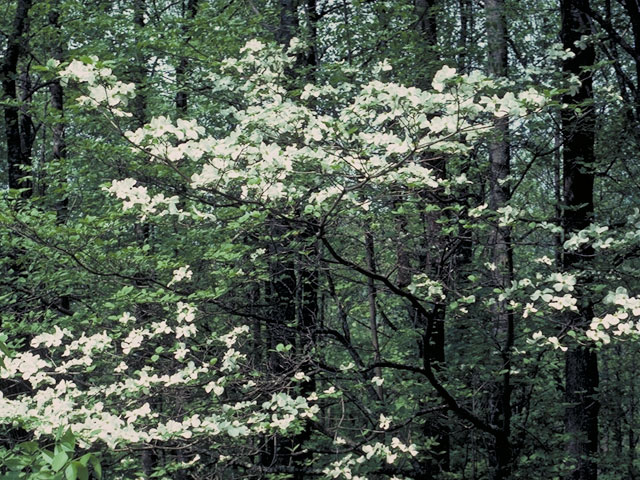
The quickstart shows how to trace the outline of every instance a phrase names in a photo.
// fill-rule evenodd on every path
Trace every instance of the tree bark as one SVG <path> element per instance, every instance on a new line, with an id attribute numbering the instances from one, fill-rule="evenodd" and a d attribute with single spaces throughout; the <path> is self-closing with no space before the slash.
<path id="1" fill-rule="evenodd" d="M 65 134 L 64 113 L 64 92 L 60 80 L 56 78 L 49 84 L 49 89 L 51 104 L 54 115 L 54 122 L 52 128 L 52 152 L 54 161 L 58 163 L 65 163 L 67 156 L 67 150 Z M 52 49 L 52 57 L 60 62 L 63 60 L 63 47 L 60 29 L 60 15 L 58 6 L 59 2 L 55 2 L 49 12 L 48 20 L 55 33 L 55 38 Z M 56 211 L 56 219 L 59 224 L 65 223 L 68 216 L 68 201 L 65 193 L 63 197 L 54 203 Z M 70 312 L 70 299 L 68 295 L 62 295 L 59 300 L 61 308 Z"/>
<path id="2" fill-rule="evenodd" d="M 135 60 L 132 69 L 132 79 L 136 86 L 136 94 L 132 101 L 133 107 L 133 114 L 137 124 L 137 128 L 145 125 L 147 121 L 147 94 L 146 90 L 147 70 L 147 59 L 141 50 L 136 45 L 135 52 Z M 135 39 L 141 38 L 145 24 L 146 0 L 133 0 L 133 21 L 135 29 Z"/>
<path id="3" fill-rule="evenodd" d="M 297 0 L 280 0 L 280 21 L 278 29 L 276 33 L 276 40 L 286 48 L 289 44 L 291 39 L 296 35 L 299 23 L 297 13 Z"/>
<path id="4" fill-rule="evenodd" d="M 514 340 L 513 314 L 508 309 L 507 301 L 497 301 L 492 312 L 494 319 L 494 332 L 500 351 L 502 379 L 495 384 L 491 400 L 491 422 L 503 433 L 494 439 L 490 454 L 491 478 L 497 480 L 508 479 L 512 474 L 512 447 L 510 442 L 511 420 L 511 356 Z M 493 136 L 489 144 L 490 180 L 490 209 L 495 211 L 508 205 L 511 193 L 508 179 L 510 174 L 510 154 L 508 117 L 501 117 L 494 122 Z M 507 34 L 504 0 L 485 0 L 487 42 L 488 72 L 491 77 L 506 78 L 508 69 Z M 495 267 L 492 281 L 494 288 L 503 290 L 509 287 L 513 278 L 513 267 L 511 233 L 510 227 L 497 224 L 493 226 L 490 239 L 491 259 Z"/>
<path id="5" fill-rule="evenodd" d="M 378 365 L 381 360 L 378 335 L 377 316 L 376 300 L 377 294 L 375 283 L 373 277 L 367 277 L 367 285 L 369 309 L 369 315 L 371 343 L 374 355 L 373 363 Z M 365 249 L 366 253 L 367 267 L 371 272 L 376 273 L 374 242 L 373 234 L 369 231 L 365 231 Z M 382 385 L 375 385 L 374 388 L 379 400 L 382 401 L 384 397 Z M 376 366 L 374 370 L 375 376 L 382 378 L 382 367 Z"/>
<path id="6" fill-rule="evenodd" d="M 32 5 L 32 0 L 18 0 L 12 30 L 9 36 L 2 66 L 2 80 L 5 126 L 5 133 L 7 149 L 8 177 L 9 188 L 14 189 L 23 188 L 28 189 L 22 193 L 23 198 L 27 198 L 31 195 L 32 181 L 28 178 L 31 173 L 28 169 L 31 165 L 30 152 L 25 149 L 26 144 L 24 138 L 25 132 L 21 128 L 21 119 L 17 86 L 18 64 L 21 56 L 24 52 L 24 36 L 29 28 L 28 12 Z"/>
<path id="7" fill-rule="evenodd" d="M 189 65 L 189 60 L 187 56 L 182 55 L 179 60 L 178 65 L 176 68 L 176 82 L 178 90 L 175 97 L 175 104 L 178 115 L 182 117 L 186 117 L 188 104 L 188 96 L 185 85 L 186 81 L 186 75 Z M 187 0 L 183 17 L 185 22 L 193 20 L 197 14 L 198 6 L 198 0 Z M 191 38 L 189 34 L 189 26 L 184 23 L 182 31 L 185 36 L 185 47 L 189 42 Z"/>
<path id="8" fill-rule="evenodd" d="M 584 11 L 589 8 L 588 0 L 561 0 L 562 25 L 561 35 L 564 48 L 570 49 L 576 55 L 563 61 L 563 73 L 577 75 L 582 83 L 575 95 L 564 94 L 562 101 L 570 107 L 562 110 L 563 170 L 563 230 L 565 238 L 589 225 L 593 221 L 594 209 L 593 194 L 594 190 L 595 134 L 595 112 L 591 104 L 593 97 L 592 74 L 586 69 L 595 63 L 595 50 L 593 44 L 587 44 L 586 48 L 579 48 L 575 44 L 582 36 L 592 34 L 589 20 Z M 567 478 L 571 480 L 597 480 L 598 422 L 599 405 L 597 395 L 599 381 L 597 355 L 591 345 L 571 345 L 565 356 L 565 400 L 568 405 L 565 414 L 565 431 L 570 436 L 566 450 L 576 465 Z M 563 252 L 563 269 L 581 276 L 581 283 L 589 283 L 584 273 L 594 253 L 592 247 L 588 244 L 581 249 Z M 570 327 L 577 328 L 588 326 L 593 315 L 593 308 L 587 293 L 579 287 L 575 294 L 578 298 L 578 312 L 567 316 L 566 320 Z"/>

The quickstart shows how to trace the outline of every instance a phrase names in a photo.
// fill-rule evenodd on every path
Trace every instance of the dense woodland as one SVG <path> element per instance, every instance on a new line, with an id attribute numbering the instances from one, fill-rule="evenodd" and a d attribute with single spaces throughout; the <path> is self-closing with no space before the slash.
<path id="1" fill-rule="evenodd" d="M 640 211 L 640 0 L 4 0 L 0 20 L 2 111 L 0 142 L 0 477 L 10 479 L 474 479 L 640 479 Z"/>

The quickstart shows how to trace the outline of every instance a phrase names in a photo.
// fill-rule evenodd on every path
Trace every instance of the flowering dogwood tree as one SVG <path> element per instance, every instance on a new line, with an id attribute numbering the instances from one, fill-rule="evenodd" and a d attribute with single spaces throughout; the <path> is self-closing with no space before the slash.
<path id="1" fill-rule="evenodd" d="M 295 67 L 295 53 L 305 46 L 296 38 L 287 50 L 253 40 L 244 45 L 239 59 L 227 59 L 209 77 L 212 95 L 233 98 L 214 126 L 190 119 L 156 116 L 141 128 L 126 130 L 128 102 L 137 94 L 132 84 L 119 81 L 108 66 L 94 58 L 58 65 L 60 79 L 82 91 L 76 102 L 103 118 L 125 141 L 132 161 L 140 164 L 140 177 L 115 177 L 102 191 L 135 221 L 169 230 L 172 224 L 203 232 L 213 231 L 226 240 L 207 253 L 209 268 L 165 261 L 145 286 L 125 285 L 118 296 L 140 295 L 155 305 L 152 314 L 121 311 L 89 326 L 59 328 L 32 337 L 28 351 L 9 351 L 3 341 L 0 375 L 4 380 L 29 383 L 29 390 L 16 396 L 0 396 L 0 422 L 31 431 L 36 442 L 70 435 L 83 451 L 103 452 L 103 461 L 123 460 L 123 469 L 140 470 L 134 453 L 154 448 L 172 459 L 156 469 L 162 477 L 183 469 L 232 479 L 232 472 L 263 473 L 311 472 L 324 478 L 365 479 L 370 473 L 396 478 L 411 477 L 416 465 L 439 448 L 435 439 L 420 437 L 424 411 L 440 407 L 488 435 L 502 435 L 494 424 L 463 402 L 464 380 L 443 382 L 442 367 L 420 358 L 407 346 L 419 337 L 424 351 L 430 343 L 421 325 L 387 317 L 383 343 L 349 325 L 333 277 L 374 281 L 381 289 L 375 308 L 400 310 L 408 306 L 427 318 L 435 308 L 445 308 L 450 320 L 478 332 L 473 320 L 500 303 L 525 324 L 514 355 L 512 375 L 527 367 L 527 355 L 566 350 L 568 342 L 604 344 L 639 331 L 640 300 L 622 287 L 602 292 L 598 312 L 587 330 L 559 329 L 548 318 L 577 309 L 576 287 L 585 280 L 572 272 L 561 272 L 544 250 L 539 252 L 532 268 L 501 289 L 489 288 L 496 265 L 481 257 L 461 266 L 467 278 L 457 286 L 414 270 L 407 286 L 396 281 L 390 245 L 398 242 L 393 215 L 408 219 L 404 234 L 412 236 L 427 213 L 444 240 L 454 243 L 462 231 L 470 231 L 481 245 L 492 225 L 516 227 L 530 224 L 542 236 L 556 233 L 557 225 L 529 219 L 534 213 L 517 198 L 493 212 L 481 197 L 466 195 L 475 185 L 474 153 L 492 133 L 494 119 L 506 117 L 521 129 L 543 112 L 555 93 L 490 79 L 478 71 L 462 75 L 446 65 L 435 74 L 430 91 L 384 81 L 390 66 L 384 62 L 373 69 L 374 80 L 308 85 L 299 90 L 288 89 L 286 71 Z M 229 309 L 225 298 L 263 281 L 276 259 L 305 265 L 295 274 L 300 278 L 312 267 L 323 271 L 320 283 L 333 299 L 333 305 L 303 328 L 297 313 L 283 323 L 246 309 Z M 615 232 L 595 223 L 564 240 L 567 252 L 589 242 L 597 250 L 621 256 L 638 246 L 638 212 Z M 53 452 L 44 449 L 40 479 L 69 471 L 66 478 L 87 477 L 87 465 L 100 472 L 98 457 L 78 457 L 62 448 Z M 304 461 L 285 465 L 264 460 L 278 441 Z M 365 262 L 360 251 L 360 233 L 376 231 L 380 251 Z M 255 322 L 288 332 L 271 340 L 268 355 L 256 353 L 264 329 Z M 304 452 L 313 447 L 316 451 L 311 466 Z M 143 174 L 149 166 L 162 182 Z M 284 253 L 268 245 L 288 243 Z M 193 247 L 177 240 L 178 250 Z M 445 158 L 446 171 L 435 166 Z M 29 454 L 39 447 L 25 446 Z"/>

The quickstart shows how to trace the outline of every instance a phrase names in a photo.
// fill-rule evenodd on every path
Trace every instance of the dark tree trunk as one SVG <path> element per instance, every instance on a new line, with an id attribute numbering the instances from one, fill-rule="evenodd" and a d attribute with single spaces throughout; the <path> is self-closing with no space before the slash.
<path id="1" fill-rule="evenodd" d="M 415 0 L 415 12 L 418 17 L 416 28 L 421 35 L 426 49 L 426 57 L 421 61 L 426 67 L 416 84 L 423 89 L 429 89 L 436 70 L 439 58 L 437 45 L 438 35 L 437 8 L 442 0 Z"/>
<path id="2" fill-rule="evenodd" d="M 586 48 L 577 48 L 574 43 L 583 35 L 591 35 L 591 27 L 585 11 L 589 9 L 588 0 L 561 0 L 562 26 L 561 35 L 564 48 L 572 49 L 576 56 L 563 61 L 563 73 L 576 75 L 582 82 L 575 95 L 565 95 L 562 100 L 570 107 L 562 111 L 563 169 L 563 228 L 565 239 L 575 232 L 585 228 L 592 222 L 594 211 L 593 193 L 594 187 L 594 162 L 595 114 L 592 104 L 593 94 L 591 73 L 584 69 L 595 63 L 595 52 L 593 44 L 587 44 Z M 597 480 L 598 426 L 599 403 L 596 397 L 599 381 L 596 351 L 589 345 L 572 345 L 566 353 L 565 386 L 565 400 L 568 405 L 565 414 L 565 429 L 570 438 L 566 449 L 576 465 L 567 479 L 574 480 Z M 567 322 L 573 329 L 588 326 L 593 315 L 592 303 L 583 289 L 577 289 L 578 313 L 567 315 Z M 586 265 L 593 256 L 593 248 L 588 245 L 576 251 L 563 251 L 563 269 L 578 274 L 586 271 Z M 588 279 L 583 276 L 580 283 L 588 283 Z"/>
<path id="3" fill-rule="evenodd" d="M 268 226 L 270 235 L 269 252 L 270 263 L 269 268 L 269 279 L 266 290 L 269 312 L 270 324 L 267 331 L 268 363 L 269 374 L 275 377 L 293 369 L 294 365 L 286 363 L 281 353 L 275 350 L 278 344 L 296 346 L 295 324 L 296 318 L 296 300 L 297 287 L 295 265 L 291 258 L 291 250 L 286 247 L 287 241 L 286 235 L 289 228 L 283 221 L 275 218 L 268 218 Z M 295 445 L 292 439 L 276 435 L 267 438 L 260 461 L 263 466 L 288 465 L 294 463 L 291 453 Z"/>
<path id="4" fill-rule="evenodd" d="M 374 278 L 370 277 L 367 280 L 367 291 L 369 307 L 369 325 L 371 340 L 371 344 L 374 356 L 373 361 L 376 364 L 381 361 L 378 334 L 376 301 L 377 293 Z M 373 234 L 367 230 L 365 233 L 365 247 L 367 266 L 370 272 L 376 273 L 374 241 Z M 382 385 L 376 385 L 374 388 L 379 400 L 383 402 L 384 396 Z M 378 366 L 374 368 L 375 376 L 382 378 L 382 368 Z"/>
<path id="5" fill-rule="evenodd" d="M 318 65 L 319 60 L 317 46 L 317 25 L 319 20 L 319 16 L 317 8 L 317 0 L 306 0 L 306 10 L 309 33 L 309 39 L 311 44 L 307 53 L 305 64 L 311 68 L 312 77 L 314 75 Z"/>
<path id="6" fill-rule="evenodd" d="M 418 30 L 424 37 L 428 46 L 434 49 L 437 45 L 437 31 L 438 33 L 437 22 L 436 7 L 440 0 L 416 0 L 415 3 L 416 14 L 418 15 L 418 21 L 417 26 Z"/>
<path id="7" fill-rule="evenodd" d="M 471 0 L 459 0 L 460 20 L 460 28 L 459 49 L 460 53 L 458 55 L 458 69 L 462 72 L 466 72 L 468 69 L 468 52 L 470 25 L 470 18 L 472 14 L 472 4 Z"/>
<path id="8" fill-rule="evenodd" d="M 514 340 L 513 314 L 509 311 L 507 301 L 500 301 L 493 307 L 494 332 L 500 351 L 500 370 L 505 371 L 501 380 L 494 385 L 491 401 L 491 423 L 503 433 L 495 437 L 490 453 L 491 478 L 497 480 L 510 479 L 512 468 L 512 448 L 510 442 L 511 420 L 511 352 Z M 510 188 L 508 180 L 510 173 L 510 155 L 508 117 L 501 117 L 494 122 L 493 136 L 489 144 L 490 178 L 490 207 L 493 212 L 507 205 L 510 199 Z M 504 0 L 486 0 L 485 4 L 488 58 L 488 74 L 494 77 L 506 77 L 508 64 L 507 51 L 507 31 Z M 513 278 L 513 268 L 511 234 L 510 228 L 496 224 L 492 230 L 489 243 L 492 261 L 496 268 L 493 273 L 493 287 L 502 290 L 509 287 Z"/>
<path id="9" fill-rule="evenodd" d="M 297 13 L 297 0 L 280 0 L 280 21 L 278 29 L 276 33 L 276 40 L 285 47 L 289 46 L 290 41 L 297 33 L 299 23 Z"/>
<path id="10" fill-rule="evenodd" d="M 176 71 L 176 81 L 178 90 L 175 97 L 175 103 L 177 112 L 179 116 L 184 117 L 187 115 L 188 100 L 188 96 L 185 85 L 186 81 L 186 75 L 189 65 L 189 60 L 187 56 L 184 55 L 180 57 Z M 183 16 L 186 22 L 193 20 L 197 14 L 198 4 L 198 0 L 187 0 L 187 2 Z M 189 34 L 189 26 L 185 24 L 182 30 L 185 37 L 185 46 L 189 43 L 191 37 Z"/>
<path id="11" fill-rule="evenodd" d="M 2 83 L 3 93 L 2 97 L 4 104 L 5 133 L 7 148 L 8 180 L 10 189 L 27 188 L 22 197 L 29 197 L 31 193 L 32 182 L 28 177 L 32 173 L 28 170 L 31 164 L 30 153 L 26 148 L 27 143 L 24 135 L 29 133 L 21 130 L 21 119 L 17 83 L 19 58 L 24 52 L 24 37 L 29 27 L 28 13 L 32 3 L 31 0 L 19 0 L 17 6 L 11 33 L 8 38 L 2 66 Z"/>
<path id="12" fill-rule="evenodd" d="M 634 41 L 635 58 L 636 80 L 636 91 L 640 91 L 640 0 L 627 0 L 621 3 L 625 8 L 630 19 Z M 640 102 L 635 105 L 637 120 L 640 121 Z"/>
<path id="13" fill-rule="evenodd" d="M 432 366 L 437 371 L 443 370 L 445 362 L 445 330 L 446 312 L 444 305 L 436 304 L 428 316 L 423 316 L 410 307 L 410 314 L 416 321 L 418 328 L 422 329 L 422 338 L 419 345 L 424 365 Z M 418 80 L 418 86 L 429 89 L 439 61 L 438 42 L 438 7 L 443 3 L 439 0 L 415 0 L 415 10 L 418 20 L 416 27 L 426 47 L 425 56 L 422 61 L 427 68 Z M 421 468 L 423 472 L 418 478 L 429 479 L 450 470 L 450 435 L 447 412 L 443 411 L 425 419 L 421 434 L 426 438 L 433 438 L 438 442 L 434 452 L 422 462 Z M 436 220 L 437 214 L 427 213 L 422 215 L 424 233 L 421 242 L 422 256 L 417 260 L 422 270 L 429 273 L 430 277 L 439 280 L 445 287 L 448 281 L 446 277 L 447 266 L 441 264 L 440 256 L 435 258 L 430 255 L 434 241 L 438 243 L 440 248 L 446 248 L 441 236 L 440 226 Z M 439 178 L 445 178 L 446 160 L 441 158 L 436 160 L 428 158 L 423 161 L 428 168 L 432 168 Z M 401 250 L 398 250 L 399 282 L 410 283 L 410 276 L 401 271 L 409 268 L 409 260 L 402 258 L 407 254 Z M 430 193 L 423 190 L 420 194 L 422 199 L 426 199 Z M 400 223 L 401 233 L 405 227 Z"/>
<path id="14" fill-rule="evenodd" d="M 59 79 L 54 79 L 49 86 L 49 90 L 52 110 L 55 118 L 52 128 L 52 152 L 54 161 L 61 164 L 65 162 L 67 157 L 67 149 L 65 135 L 64 112 L 64 95 L 63 88 Z M 60 15 L 57 1 L 52 6 L 48 16 L 49 23 L 53 30 L 55 37 L 52 47 L 52 54 L 53 58 L 61 62 L 63 59 L 63 47 L 60 29 Z M 55 201 L 56 217 L 59 224 L 64 224 L 68 216 L 68 201 L 65 193 L 63 197 Z M 59 300 L 61 309 L 66 311 L 70 311 L 70 300 L 68 295 L 62 295 Z"/>
<path id="15" fill-rule="evenodd" d="M 132 67 L 132 80 L 136 86 L 136 94 L 132 101 L 133 105 L 133 114 L 138 127 L 144 126 L 147 120 L 147 94 L 146 90 L 147 82 L 147 59 L 141 49 L 135 48 L 135 58 Z M 146 4 L 146 0 L 133 0 L 133 21 L 135 28 L 135 38 L 140 38 L 144 35 L 143 31 L 145 24 Z"/>

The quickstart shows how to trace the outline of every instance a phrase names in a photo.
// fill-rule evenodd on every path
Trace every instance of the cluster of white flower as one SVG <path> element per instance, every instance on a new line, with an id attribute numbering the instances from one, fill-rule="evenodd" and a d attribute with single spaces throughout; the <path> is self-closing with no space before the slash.
<path id="1" fill-rule="evenodd" d="M 229 348 L 236 344 L 238 336 L 249 332 L 249 327 L 245 325 L 236 327 L 230 332 L 226 334 L 219 337 L 218 336 L 219 340 L 223 342 Z"/>
<path id="2" fill-rule="evenodd" d="M 105 333 L 88 336 L 83 333 L 76 339 L 69 330 L 56 328 L 54 332 L 40 335 L 33 340 L 34 348 L 47 344 L 53 358 L 63 357 L 77 351 L 84 356 L 69 360 L 62 370 L 53 363 L 32 352 L 25 352 L 0 355 L 0 378 L 19 377 L 32 383 L 33 391 L 14 398 L 5 398 L 0 393 L 0 423 L 19 421 L 33 432 L 36 438 L 45 435 L 51 435 L 61 427 L 70 428 L 83 447 L 102 441 L 112 449 L 119 445 L 143 442 L 164 441 L 176 438 L 192 438 L 197 436 L 228 435 L 233 437 L 263 434 L 269 429 L 283 431 L 315 415 L 319 410 L 318 405 L 311 405 L 312 397 L 291 397 L 285 392 L 275 393 L 271 400 L 259 406 L 256 402 L 218 403 L 209 404 L 213 411 L 202 416 L 195 414 L 188 418 L 159 420 L 160 416 L 147 401 L 127 408 L 123 414 L 111 413 L 122 410 L 120 403 L 123 398 L 135 398 L 135 393 L 148 392 L 152 387 L 165 389 L 187 385 L 194 385 L 207 378 L 204 391 L 220 397 L 225 391 L 226 378 L 222 372 L 240 369 L 239 361 L 245 354 L 233 349 L 226 350 L 219 372 L 212 371 L 209 360 L 198 365 L 192 360 L 171 373 L 158 374 L 150 364 L 128 375 L 129 367 L 114 350 L 114 341 Z M 108 384 L 81 387 L 67 380 L 58 378 L 57 373 L 68 373 L 72 367 L 83 371 L 93 363 L 93 355 L 109 348 L 109 355 L 101 355 L 101 360 L 113 358 L 120 362 L 114 369 L 121 379 Z M 125 358 L 156 336 L 169 334 L 173 329 L 163 320 L 158 320 L 146 328 L 131 328 L 119 345 Z M 180 303 L 178 325 L 193 325 L 195 308 L 188 303 Z M 234 345 L 238 335 L 248 332 L 248 327 L 241 326 L 220 337 L 223 344 Z M 177 343 L 175 357 L 180 362 L 190 350 L 185 343 Z M 247 379 L 241 389 L 246 392 L 256 387 L 256 382 Z M 122 315 L 125 326 L 133 318 L 128 312 Z M 65 345 L 65 337 L 71 338 Z"/>
<path id="3" fill-rule="evenodd" d="M 592 241 L 593 248 L 606 249 L 610 248 L 614 243 L 614 239 L 611 237 L 604 238 L 603 234 L 609 231 L 609 227 L 595 224 L 590 224 L 588 227 L 573 234 L 564 242 L 564 248 L 568 251 L 576 251 L 584 245 Z"/>
<path id="4" fill-rule="evenodd" d="M 177 323 L 180 324 L 183 322 L 191 323 L 195 320 L 196 308 L 192 305 L 184 302 L 178 301 L 177 304 Z"/>
<path id="5" fill-rule="evenodd" d="M 67 329 L 61 329 L 59 326 L 55 325 L 54 328 L 55 329 L 54 333 L 43 333 L 34 337 L 31 342 L 31 347 L 36 348 L 42 344 L 46 347 L 57 347 L 61 345 L 64 336 L 70 336 L 71 332 Z"/>
<path id="6" fill-rule="evenodd" d="M 128 210 L 136 206 L 139 206 L 144 216 L 157 213 L 161 216 L 168 214 L 175 215 L 181 217 L 185 214 L 178 208 L 179 196 L 166 197 L 161 193 L 150 196 L 146 187 L 141 185 L 136 186 L 137 181 L 131 178 L 127 178 L 122 180 L 113 180 L 110 187 L 102 187 L 107 192 L 116 196 L 116 198 L 123 200 L 123 210 Z M 157 212 L 160 206 L 164 207 L 161 212 Z"/>
<path id="7" fill-rule="evenodd" d="M 224 138 L 205 137 L 205 130 L 193 120 L 178 119 L 175 123 L 165 116 L 157 116 L 143 127 L 125 134 L 136 150 L 146 151 L 153 159 L 174 162 L 187 158 L 201 163 L 192 178 L 191 187 L 213 186 L 219 192 L 241 192 L 241 199 L 268 202 L 302 199 L 310 189 L 295 183 L 309 183 L 313 171 L 320 180 L 330 173 L 330 185 L 315 185 L 308 199 L 308 213 L 321 215 L 323 203 L 339 197 L 367 210 L 371 203 L 342 194 L 354 180 L 437 188 L 441 186 L 449 187 L 449 180 L 437 178 L 430 168 L 411 160 L 411 153 L 423 150 L 448 153 L 467 151 L 481 130 L 488 130 L 492 124 L 472 123 L 482 112 L 496 115 L 524 116 L 532 108 L 540 108 L 544 103 L 544 97 L 532 88 L 517 95 L 507 93 L 502 98 L 481 96 L 483 89 L 494 86 L 494 81 L 479 72 L 459 75 L 454 68 L 445 66 L 435 74 L 431 92 L 401 85 L 374 80 L 346 94 L 342 87 L 308 85 L 300 94 L 299 102 L 289 96 L 281 83 L 283 71 L 296 60 L 291 53 L 303 46 L 299 40 L 292 42 L 288 53 L 254 39 L 246 44 L 239 59 L 227 59 L 222 64 L 227 76 L 216 76 L 216 83 L 244 92 L 247 108 L 233 112 L 237 127 Z M 91 102 L 107 106 L 132 94 L 131 88 L 118 83 L 109 69 L 97 67 L 97 58 L 88 63 L 73 61 L 60 75 L 89 84 Z M 153 196 L 133 179 L 115 180 L 106 190 L 123 201 L 124 211 L 139 205 L 142 216 L 171 214 L 184 215 L 175 196 L 167 198 L 161 193 Z M 307 107 L 303 102 L 311 98 L 327 98 L 342 105 L 332 116 Z M 277 141 L 284 136 L 296 137 L 302 140 L 282 148 Z M 389 70 L 388 62 L 380 65 L 380 72 Z M 460 141 L 453 137 L 458 134 L 467 138 Z"/>
<path id="8" fill-rule="evenodd" d="M 135 97 L 135 85 L 132 83 L 126 83 L 119 81 L 113 74 L 111 69 L 107 67 L 101 67 L 97 57 L 91 56 L 86 63 L 78 60 L 74 60 L 65 68 L 58 72 L 62 82 L 65 86 L 71 79 L 80 83 L 87 84 L 88 95 L 78 97 L 77 102 L 86 105 L 94 107 L 104 106 L 116 116 L 131 116 L 131 114 L 115 107 L 119 105 L 126 105 L 129 99 Z"/>
<path id="9" fill-rule="evenodd" d="M 612 313 L 608 313 L 601 317 L 594 317 L 591 322 L 589 329 L 586 333 L 587 337 L 596 342 L 607 344 L 611 342 L 611 335 L 618 336 L 634 334 L 640 336 L 640 321 L 633 321 L 629 316 L 640 317 L 640 298 L 636 297 L 629 297 L 627 290 L 623 287 L 618 287 L 615 292 L 611 291 L 604 298 L 604 304 L 616 306 L 618 310 Z"/>

